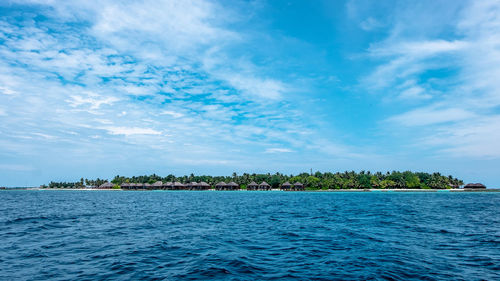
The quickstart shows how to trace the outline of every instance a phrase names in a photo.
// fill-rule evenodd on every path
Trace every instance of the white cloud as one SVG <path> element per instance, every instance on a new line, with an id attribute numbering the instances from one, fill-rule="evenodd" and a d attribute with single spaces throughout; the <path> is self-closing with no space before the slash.
<path id="1" fill-rule="evenodd" d="M 404 99 L 429 99 L 432 97 L 431 95 L 426 93 L 424 88 L 423 88 L 420 86 L 412 86 L 414 87 L 410 87 L 404 90 L 399 94 L 399 98 Z"/>
<path id="2" fill-rule="evenodd" d="M 280 99 L 287 89 L 285 85 L 281 82 L 276 80 L 270 79 L 266 79 L 251 77 L 240 75 L 229 75 L 225 78 L 232 86 L 240 90 L 245 94 L 257 96 L 266 98 L 271 99 Z"/>
<path id="3" fill-rule="evenodd" d="M 400 124 L 406 126 L 423 126 L 450 122 L 454 122 L 469 119 L 475 116 L 475 114 L 460 108 L 442 108 L 428 107 L 426 108 L 420 108 L 398 115 L 391 117 L 389 120 Z"/>
<path id="4" fill-rule="evenodd" d="M 163 134 L 159 131 L 150 128 L 130 127 L 122 127 L 111 126 L 107 127 L 103 127 L 101 128 L 107 130 L 109 134 L 114 135 L 123 135 L 127 136 L 136 135 L 159 135 Z"/>
<path id="5" fill-rule="evenodd" d="M 160 114 L 164 115 L 168 115 L 171 116 L 175 118 L 179 118 L 184 116 L 185 115 L 179 112 L 167 110 L 165 110 L 160 113 Z"/>
<path id="6" fill-rule="evenodd" d="M 97 94 L 93 93 L 89 93 L 88 92 L 87 97 L 76 95 L 71 95 L 70 98 L 72 99 L 65 100 L 73 107 L 79 107 L 83 105 L 88 105 L 90 110 L 94 111 L 98 109 L 103 105 L 111 105 L 119 100 L 118 98 L 114 97 L 103 97 Z"/>
<path id="7" fill-rule="evenodd" d="M 381 46 L 374 46 L 370 48 L 371 55 L 378 56 L 390 56 L 399 55 L 416 59 L 416 58 L 420 59 L 445 53 L 448 53 L 463 50 L 470 45 L 466 42 L 457 40 L 453 41 L 448 41 L 438 39 L 440 40 L 432 40 L 408 42 L 407 41 L 399 42 L 388 42 Z"/>
<path id="8" fill-rule="evenodd" d="M 500 130 L 496 109 L 500 104 L 500 40 L 500 14 L 493 11 L 500 11 L 500 3 L 496 1 L 473 1 L 468 4 L 448 31 L 461 35 L 460 39 L 452 40 L 421 38 L 415 40 L 408 36 L 415 27 L 410 23 L 403 21 L 397 23 L 393 33 L 388 39 L 372 46 L 369 51 L 372 57 L 384 61 L 368 76 L 363 79 L 365 86 L 382 91 L 392 88 L 398 91 L 399 101 L 408 100 L 428 101 L 419 107 L 415 106 L 405 112 L 396 114 L 388 119 L 395 127 L 390 127 L 391 131 L 413 126 L 422 127 L 413 135 L 418 143 L 427 147 L 434 146 L 443 152 L 474 157 L 499 157 L 500 153 L 493 144 L 499 141 L 496 132 Z M 441 71 L 447 72 L 444 77 L 440 76 Z M 433 77 L 432 71 L 436 71 L 437 75 Z M 408 27 L 407 33 L 401 31 Z M 434 33 L 434 29 L 427 32 Z"/>
<path id="9" fill-rule="evenodd" d="M 379 21 L 372 17 L 368 17 L 367 19 L 363 20 L 360 24 L 361 29 L 365 30 L 366 31 L 370 31 L 379 28 L 383 26 L 383 24 L 379 22 Z"/>
<path id="10" fill-rule="evenodd" d="M 293 152 L 293 150 L 286 148 L 269 148 L 265 150 L 265 153 L 288 153 Z"/>
<path id="11" fill-rule="evenodd" d="M 494 116 L 490 117 L 480 117 L 468 121 L 455 124 L 451 126 L 440 128 L 437 133 L 431 136 L 422 138 L 421 141 L 426 145 L 430 145 L 443 147 L 442 151 L 455 157 L 461 157 L 463 156 L 479 158 L 496 158 L 500 157 L 500 129 L 500 116 Z"/>
<path id="12" fill-rule="evenodd" d="M 0 93 L 6 95 L 12 95 L 16 94 L 16 91 L 14 91 L 6 87 L 2 86 L 0 86 Z"/>

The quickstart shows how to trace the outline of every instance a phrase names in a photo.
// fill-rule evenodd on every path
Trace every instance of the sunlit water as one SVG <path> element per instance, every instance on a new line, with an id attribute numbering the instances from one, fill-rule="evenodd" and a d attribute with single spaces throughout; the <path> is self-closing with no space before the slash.
<path id="1" fill-rule="evenodd" d="M 248 280 L 295 279 L 299 280 L 362 279 L 461 279 L 472 280 L 479 279 L 500 280 L 500 193 L 377 193 L 237 192 L 136 192 L 92 191 L 2 191 L 0 195 L 0 279 L 5 280 L 152 279 L 183 280 L 187 279 Z"/>

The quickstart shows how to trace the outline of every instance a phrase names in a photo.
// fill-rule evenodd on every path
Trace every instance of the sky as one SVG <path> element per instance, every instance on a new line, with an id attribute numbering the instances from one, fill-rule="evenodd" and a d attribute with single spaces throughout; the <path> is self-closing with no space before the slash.
<path id="1" fill-rule="evenodd" d="M 74 181 L 84 178 L 112 178 L 116 175 L 130 176 L 156 173 L 162 176 L 191 174 L 230 175 L 234 172 L 294 174 L 311 171 L 420 171 L 450 174 L 467 182 L 481 182 L 490 187 L 500 187 L 500 1 L 475 1 L 359 1 L 263 1 L 147 0 L 139 1 L 43 0 L 21 1 L 3 0 L 0 4 L 0 186 L 35 186 L 53 181 Z"/>

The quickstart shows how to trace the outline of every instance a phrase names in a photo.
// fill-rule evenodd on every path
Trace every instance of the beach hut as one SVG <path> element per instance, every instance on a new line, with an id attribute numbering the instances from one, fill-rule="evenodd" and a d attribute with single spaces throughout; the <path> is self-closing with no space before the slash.
<path id="1" fill-rule="evenodd" d="M 173 189 L 173 183 L 171 182 L 167 182 L 163 184 L 162 189 L 169 190 Z"/>
<path id="2" fill-rule="evenodd" d="M 258 184 L 253 181 L 247 185 L 247 190 L 257 190 L 259 186 Z"/>
<path id="3" fill-rule="evenodd" d="M 199 183 L 195 182 L 191 182 L 190 184 L 189 182 L 190 188 L 190 190 L 199 190 L 200 188 Z"/>
<path id="4" fill-rule="evenodd" d="M 470 183 L 466 185 L 465 184 L 464 189 L 486 189 L 486 186 L 480 183 Z"/>
<path id="5" fill-rule="evenodd" d="M 162 189 L 163 185 L 164 184 L 160 181 L 156 181 L 156 182 L 152 184 L 152 189 L 157 190 Z"/>
<path id="6" fill-rule="evenodd" d="M 292 185 L 287 181 L 288 182 L 286 182 L 281 185 L 281 189 L 284 190 L 291 190 Z"/>
<path id="7" fill-rule="evenodd" d="M 136 189 L 140 190 L 144 189 L 144 184 L 142 183 L 136 183 Z"/>
<path id="8" fill-rule="evenodd" d="M 200 181 L 199 186 L 201 190 L 206 190 L 210 189 L 211 186 L 209 184 L 205 182 L 201 182 Z"/>
<path id="9" fill-rule="evenodd" d="M 227 184 L 224 182 L 220 182 L 216 184 L 215 187 L 216 190 L 225 190 L 227 188 Z"/>
<path id="10" fill-rule="evenodd" d="M 234 182 L 231 182 L 227 184 L 228 191 L 229 190 L 235 190 L 239 189 L 239 185 Z"/>
<path id="11" fill-rule="evenodd" d="M 173 185 L 173 189 L 176 190 L 181 190 L 185 189 L 185 185 L 179 182 L 174 182 Z"/>
<path id="12" fill-rule="evenodd" d="M 105 183 L 99 186 L 99 189 L 110 189 L 114 187 L 114 185 L 112 183 L 108 182 Z"/>
<path id="13" fill-rule="evenodd" d="M 262 181 L 260 185 L 259 183 L 259 190 L 270 190 L 271 188 L 271 187 L 267 182 L 263 181 L 263 183 Z"/>
<path id="14" fill-rule="evenodd" d="M 304 185 L 302 183 L 298 182 L 297 181 L 294 185 L 294 190 L 304 190 Z"/>
<path id="15" fill-rule="evenodd" d="M 128 190 L 130 189 L 130 185 L 132 184 L 126 182 L 121 184 L 121 189 Z"/>

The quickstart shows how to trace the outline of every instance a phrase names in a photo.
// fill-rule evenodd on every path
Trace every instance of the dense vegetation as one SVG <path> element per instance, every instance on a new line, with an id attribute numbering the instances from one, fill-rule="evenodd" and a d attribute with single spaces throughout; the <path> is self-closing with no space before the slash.
<path id="1" fill-rule="evenodd" d="M 327 172 L 325 173 L 317 172 L 313 174 L 306 173 L 302 173 L 298 175 L 285 175 L 280 173 L 272 174 L 251 174 L 245 173 L 239 176 L 235 173 L 231 176 L 196 176 L 192 174 L 179 177 L 172 175 L 162 177 L 155 174 L 149 175 L 128 177 L 120 176 L 116 176 L 111 182 L 117 186 L 125 182 L 132 183 L 153 183 L 157 181 L 168 182 L 178 181 L 182 183 L 195 182 L 199 182 L 203 181 L 213 185 L 221 181 L 226 182 L 234 181 L 243 188 L 252 181 L 258 183 L 265 181 L 270 184 L 273 188 L 279 188 L 281 184 L 287 181 L 291 183 L 300 182 L 306 186 L 306 189 L 359 189 L 378 188 L 383 189 L 387 188 L 408 189 L 436 189 L 457 188 L 463 184 L 463 181 L 451 176 L 444 176 L 439 173 L 409 172 L 411 171 L 401 172 L 396 171 L 384 173 L 379 172 L 375 173 L 362 171 L 358 173 L 353 171 L 347 172 L 335 173 Z M 90 180 L 82 178 L 79 182 L 51 182 L 48 187 L 53 188 L 80 188 L 86 186 L 99 186 L 107 181 L 102 179 Z"/>

